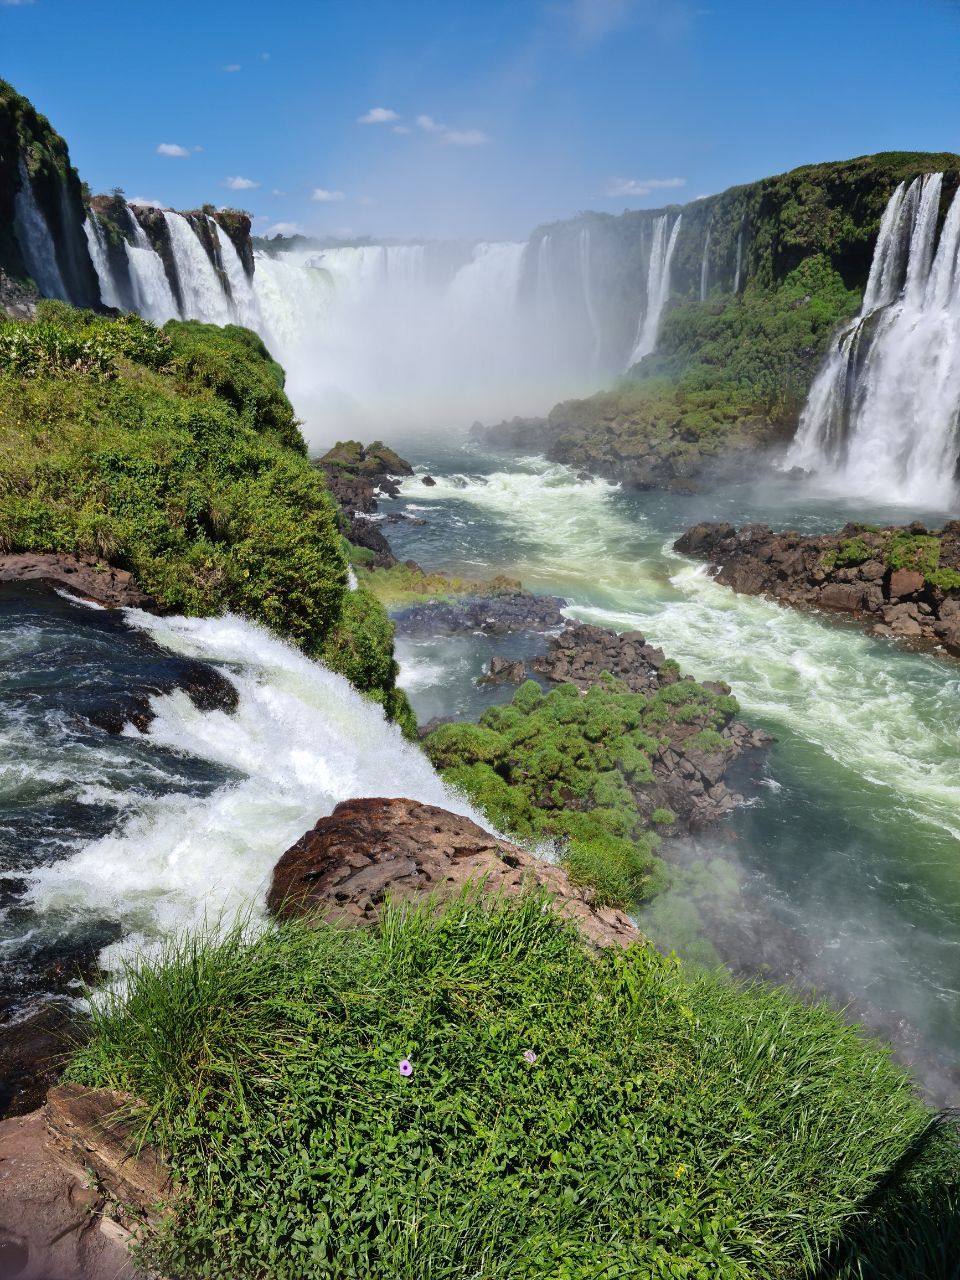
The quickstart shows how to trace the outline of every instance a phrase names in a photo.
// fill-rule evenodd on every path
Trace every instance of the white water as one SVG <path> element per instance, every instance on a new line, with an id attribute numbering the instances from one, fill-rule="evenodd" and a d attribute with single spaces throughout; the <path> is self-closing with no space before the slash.
<path id="1" fill-rule="evenodd" d="M 667 231 L 668 215 L 664 214 L 655 222 L 648 270 L 645 311 L 639 326 L 636 340 L 628 362 L 628 368 L 655 350 L 662 312 L 670 292 L 670 267 L 683 215 L 677 216 L 668 235 Z"/>
<path id="2" fill-rule="evenodd" d="M 125 246 L 136 312 L 159 325 L 170 319 L 180 318 L 180 312 L 161 259 L 154 249 L 132 210 L 127 209 L 128 216 L 135 243 L 126 242 Z"/>
<path id="3" fill-rule="evenodd" d="M 884 213 L 861 313 L 840 335 L 812 386 L 796 438 L 784 463 L 814 472 L 830 490 L 948 509 L 957 500 L 956 473 L 960 440 L 960 193 L 954 198 L 937 243 L 936 228 L 943 176 L 934 173 L 895 190 Z"/>
<path id="4" fill-rule="evenodd" d="M 264 322 L 260 306 L 250 281 L 247 276 L 238 252 L 229 235 L 211 218 L 211 231 L 218 241 L 224 270 L 230 287 L 233 314 L 237 323 L 260 333 L 264 332 Z"/>
<path id="5" fill-rule="evenodd" d="M 70 857 L 34 872 L 29 893 L 30 905 L 61 920 L 114 918 L 125 928 L 124 952 L 207 920 L 229 919 L 253 906 L 259 913 L 274 863 L 288 847 L 341 800 L 367 796 L 404 796 L 477 817 L 470 807 L 442 783 L 422 752 L 386 722 L 381 709 L 358 694 L 346 681 L 253 624 L 229 615 L 216 619 L 159 618 L 129 610 L 128 618 L 174 652 L 226 666 L 241 696 L 236 713 L 199 712 L 181 690 L 157 699 L 148 741 L 236 770 L 243 778 L 202 798 L 177 793 L 148 799 L 135 793 L 124 796 L 125 821 L 113 834 L 86 844 Z"/>
<path id="6" fill-rule="evenodd" d="M 121 308 L 121 301 L 110 269 L 104 232 L 96 214 L 91 211 L 85 221 L 83 228 L 90 254 L 98 279 L 101 302 L 106 306 Z"/>
<path id="7" fill-rule="evenodd" d="M 22 156 L 18 159 L 20 185 L 14 196 L 14 232 L 27 270 L 42 296 L 68 300 L 69 296 L 63 281 L 57 261 L 55 246 L 47 223 L 36 202 L 28 172 Z"/>
<path id="8" fill-rule="evenodd" d="M 220 325 L 229 324 L 233 318 L 231 306 L 215 269 L 200 240 L 187 220 L 180 214 L 165 210 L 163 216 L 169 230 L 172 247 L 177 264 L 185 319 L 201 320 Z"/>
<path id="9" fill-rule="evenodd" d="M 700 680 L 721 676 L 731 684 L 746 713 L 788 728 L 846 771 L 897 796 L 919 831 L 934 829 L 960 838 L 960 779 L 956 767 L 956 715 L 960 713 L 960 675 L 936 659 L 903 653 L 853 628 L 825 624 L 814 615 L 736 593 L 715 583 L 704 571 L 670 550 L 647 519 L 624 507 L 618 487 L 596 479 L 579 481 L 571 468 L 530 458 L 518 461 L 518 469 L 478 476 L 436 476 L 436 487 L 423 487 L 416 476 L 403 482 L 402 491 L 424 505 L 466 503 L 496 522 L 522 548 L 510 562 L 496 561 L 498 571 L 518 574 L 529 588 L 563 592 L 573 600 L 576 615 L 606 627 L 640 629 Z"/>
<path id="10" fill-rule="evenodd" d="M 735 296 L 739 294 L 742 265 L 743 231 L 742 225 L 737 238 L 735 271 L 734 278 L 733 292 Z"/>
<path id="11" fill-rule="evenodd" d="M 591 262 L 591 240 L 589 228 L 582 228 L 579 234 L 579 250 L 581 279 L 585 306 L 592 337 L 592 347 L 590 361 L 592 368 L 597 368 L 602 338 L 601 329 L 593 297 Z"/>
<path id="12" fill-rule="evenodd" d="M 711 238 L 711 229 L 708 227 L 706 232 L 702 256 L 699 289 L 699 301 L 704 302 L 707 297 L 709 285 L 709 250 Z"/>

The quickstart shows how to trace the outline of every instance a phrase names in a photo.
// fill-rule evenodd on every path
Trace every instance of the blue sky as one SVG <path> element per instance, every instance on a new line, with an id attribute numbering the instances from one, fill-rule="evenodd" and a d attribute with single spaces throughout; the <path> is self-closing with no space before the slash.
<path id="1" fill-rule="evenodd" d="M 398 236 L 524 237 L 534 225 L 592 207 L 612 212 L 685 200 L 804 163 L 891 149 L 960 150 L 960 5 L 949 0 L 804 0 L 801 4 L 762 0 L 452 0 L 287 0 L 269 5 L 260 0 L 167 0 L 162 4 L 83 0 L 0 0 L 0 74 L 33 100 L 67 138 L 75 165 L 95 191 L 121 185 L 128 194 L 187 208 L 208 201 L 248 208 L 259 232 L 281 225 L 322 233 Z"/>

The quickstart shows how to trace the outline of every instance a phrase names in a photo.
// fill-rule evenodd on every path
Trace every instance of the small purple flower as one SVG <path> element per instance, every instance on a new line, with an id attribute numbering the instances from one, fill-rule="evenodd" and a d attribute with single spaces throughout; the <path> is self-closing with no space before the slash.
<path id="1" fill-rule="evenodd" d="M 398 1068 L 400 1074 L 405 1077 L 410 1077 L 413 1073 L 413 1066 L 409 1059 L 405 1058 L 400 1061 Z"/>
<path id="2" fill-rule="evenodd" d="M 526 1049 L 522 1055 L 524 1060 L 531 1065 L 537 1061 L 537 1054 L 531 1049 Z"/>

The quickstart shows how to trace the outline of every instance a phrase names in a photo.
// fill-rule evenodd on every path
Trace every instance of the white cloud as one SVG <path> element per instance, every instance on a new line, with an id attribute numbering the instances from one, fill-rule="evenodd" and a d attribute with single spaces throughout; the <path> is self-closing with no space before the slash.
<path id="1" fill-rule="evenodd" d="M 630 179 L 614 177 L 609 180 L 603 194 L 609 198 L 626 197 L 639 197 L 651 195 L 654 191 L 675 189 L 685 186 L 686 180 L 678 177 L 643 179 Z"/>
<path id="2" fill-rule="evenodd" d="M 289 194 L 285 191 L 280 189 L 273 188 L 271 194 L 275 197 L 283 197 Z"/>
<path id="3" fill-rule="evenodd" d="M 237 64 L 228 64 L 223 67 L 224 72 L 233 73 L 241 71 L 241 64 Z"/>
<path id="4" fill-rule="evenodd" d="M 444 142 L 451 145 L 466 146 L 474 146 L 488 144 L 491 140 L 488 135 L 479 130 L 469 130 L 463 131 L 455 130 L 435 120 L 430 115 L 422 114 L 417 116 L 416 122 L 420 129 L 437 136 Z"/>
<path id="5" fill-rule="evenodd" d="M 411 133 L 411 129 L 407 126 L 400 124 L 392 126 L 391 132 L 398 135 L 403 135 Z"/>
<path id="6" fill-rule="evenodd" d="M 319 187 L 314 189 L 311 196 L 311 200 L 322 203 L 337 202 L 341 201 L 345 199 L 345 195 L 342 191 L 336 190 L 329 190 Z"/>
<path id="7" fill-rule="evenodd" d="M 204 148 L 200 145 L 193 145 L 190 149 L 192 152 L 197 153 L 203 152 Z"/>
<path id="8" fill-rule="evenodd" d="M 399 116 L 395 111 L 381 107 L 373 107 L 363 115 L 357 118 L 357 123 L 368 125 L 369 124 L 376 124 L 389 123 L 398 120 Z"/>
<path id="9" fill-rule="evenodd" d="M 127 203 L 131 205 L 135 205 L 151 207 L 164 207 L 163 202 L 156 198 L 151 198 L 138 196 L 128 198 Z"/>
<path id="10" fill-rule="evenodd" d="M 227 177 L 224 182 L 225 186 L 232 190 L 248 190 L 258 188 L 261 184 L 254 180 L 240 176 Z"/>
<path id="11" fill-rule="evenodd" d="M 284 236 L 290 236 L 298 234 L 302 234 L 302 227 L 296 222 L 279 221 L 270 225 L 256 234 L 268 237 L 279 235 Z"/>
<path id="12" fill-rule="evenodd" d="M 180 158 L 189 156 L 191 150 L 178 144 L 168 143 L 161 143 L 156 148 L 156 154 L 167 157 L 173 157 Z"/>

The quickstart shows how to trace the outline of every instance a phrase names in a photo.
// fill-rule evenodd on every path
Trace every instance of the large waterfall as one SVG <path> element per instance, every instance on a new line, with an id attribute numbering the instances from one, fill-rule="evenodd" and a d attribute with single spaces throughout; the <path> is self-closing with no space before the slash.
<path id="1" fill-rule="evenodd" d="M 57 260 L 55 244 L 48 225 L 36 201 L 24 160 L 21 155 L 19 162 L 19 173 L 20 185 L 14 196 L 14 231 L 27 269 L 43 296 L 67 300 L 69 295 L 63 280 Z"/>
<path id="2" fill-rule="evenodd" d="M 960 436 L 960 191 L 954 198 L 937 241 L 943 175 L 930 174 L 895 189 L 883 217 L 860 313 L 840 334 L 811 389 L 786 465 L 803 467 L 842 492 L 945 507 L 955 498 Z"/>
<path id="3" fill-rule="evenodd" d="M 677 216 L 668 235 L 667 229 L 669 216 L 665 214 L 660 216 L 655 222 L 647 277 L 646 308 L 638 329 L 637 338 L 628 363 L 632 365 L 655 350 L 663 309 L 670 292 L 670 269 L 683 215 Z"/>

